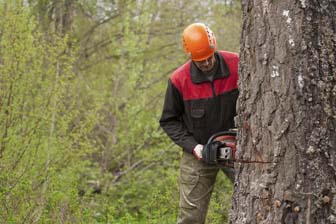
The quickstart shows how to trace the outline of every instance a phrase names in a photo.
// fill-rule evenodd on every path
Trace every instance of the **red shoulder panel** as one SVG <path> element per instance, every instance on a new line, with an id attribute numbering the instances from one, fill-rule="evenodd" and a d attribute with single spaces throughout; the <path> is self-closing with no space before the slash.
<path id="1" fill-rule="evenodd" d="M 189 61 L 180 67 L 172 74 L 171 79 L 171 80 L 174 85 L 179 91 L 183 97 L 183 100 L 209 98 L 212 96 L 212 92 L 210 83 L 209 82 L 198 84 L 194 84 L 191 79 L 190 72 L 190 66 L 191 62 L 189 59 Z"/>
<path id="2" fill-rule="evenodd" d="M 173 84 L 179 91 L 183 97 L 183 100 L 188 100 L 209 98 L 213 97 L 212 89 L 210 82 L 206 82 L 198 84 L 194 84 L 191 79 L 190 72 L 190 66 L 191 62 L 190 60 L 180 67 L 172 74 L 171 79 Z M 218 95 L 238 88 L 237 84 L 238 78 L 238 65 L 239 59 L 237 54 L 229 52 L 220 51 L 219 53 L 222 55 L 227 65 L 230 72 L 229 76 L 225 78 L 217 79 L 214 82 L 214 84 L 216 95 Z"/>
<path id="3" fill-rule="evenodd" d="M 238 54 L 226 51 L 219 51 L 220 55 L 221 54 L 225 61 L 228 67 L 230 74 L 227 78 L 216 80 L 215 81 L 215 89 L 217 94 L 221 94 L 238 88 L 238 80 L 239 76 L 238 73 L 238 69 L 239 59 Z"/>

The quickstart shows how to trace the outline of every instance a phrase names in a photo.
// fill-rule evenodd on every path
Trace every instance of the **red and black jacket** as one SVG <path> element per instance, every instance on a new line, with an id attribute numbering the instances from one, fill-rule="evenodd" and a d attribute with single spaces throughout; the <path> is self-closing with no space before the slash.
<path id="1" fill-rule="evenodd" d="M 227 130 L 234 127 L 234 117 L 236 114 L 236 102 L 238 95 L 238 65 L 239 59 L 237 54 L 224 51 L 217 51 L 215 55 L 219 65 L 215 74 L 212 82 L 196 67 L 194 63 L 190 60 L 176 70 L 169 79 L 162 114 L 160 121 L 160 125 L 172 140 L 186 151 L 191 153 L 194 147 L 198 144 L 205 144 L 209 138 L 215 133 Z"/>

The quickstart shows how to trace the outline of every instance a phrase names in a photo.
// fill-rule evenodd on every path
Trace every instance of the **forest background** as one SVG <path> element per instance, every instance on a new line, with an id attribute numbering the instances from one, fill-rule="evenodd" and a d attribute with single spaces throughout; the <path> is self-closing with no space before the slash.
<path id="1" fill-rule="evenodd" d="M 181 45 L 181 33 L 186 26 L 194 22 L 203 22 L 209 25 L 216 35 L 219 49 L 238 52 L 241 26 L 241 14 L 240 1 L 147 0 L 26 0 L 22 1 L 0 0 L 0 202 L 0 223 L 174 223 L 178 212 L 178 172 L 181 149 L 172 143 L 159 127 L 159 120 L 168 77 L 176 68 L 187 60 Z M 231 205 L 232 186 L 224 176 L 220 173 L 212 198 L 207 223 L 226 223 Z"/>

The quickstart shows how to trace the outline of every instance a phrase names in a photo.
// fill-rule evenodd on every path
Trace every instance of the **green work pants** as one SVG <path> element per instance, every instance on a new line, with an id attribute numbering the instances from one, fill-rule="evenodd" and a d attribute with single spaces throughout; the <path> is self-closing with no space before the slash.
<path id="1" fill-rule="evenodd" d="M 179 208 L 180 206 L 179 216 L 177 222 L 179 224 L 205 224 L 206 216 L 210 199 L 215 183 L 217 174 L 219 170 L 223 170 L 224 172 L 230 179 L 232 182 L 234 179 L 234 168 L 220 168 L 215 165 L 209 165 L 203 162 L 196 159 L 193 154 L 187 152 L 183 152 L 180 167 L 180 201 Z"/>

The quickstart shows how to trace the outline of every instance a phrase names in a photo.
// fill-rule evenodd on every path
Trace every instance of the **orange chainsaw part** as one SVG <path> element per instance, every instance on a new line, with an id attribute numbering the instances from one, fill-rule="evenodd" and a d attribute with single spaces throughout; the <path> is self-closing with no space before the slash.
<path id="1" fill-rule="evenodd" d="M 219 136 L 214 139 L 215 141 L 219 141 L 226 147 L 230 147 L 232 151 L 232 159 L 235 159 L 236 147 L 236 136 L 230 135 L 222 135 L 224 136 Z"/>

